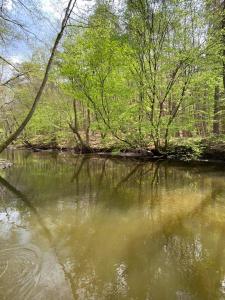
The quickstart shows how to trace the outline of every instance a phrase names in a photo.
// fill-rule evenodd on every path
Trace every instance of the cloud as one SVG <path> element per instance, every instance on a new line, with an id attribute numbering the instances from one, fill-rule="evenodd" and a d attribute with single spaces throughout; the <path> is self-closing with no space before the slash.
<path id="1" fill-rule="evenodd" d="M 25 60 L 25 57 L 21 56 L 23 55 L 18 54 L 16 55 L 12 55 L 9 60 L 11 61 L 9 62 L 11 62 L 15 65 L 21 63 Z"/>
<path id="2" fill-rule="evenodd" d="M 55 1 L 51 0 L 40 0 L 41 4 L 41 10 L 45 13 L 50 17 L 54 19 L 58 19 L 61 18 L 62 13 L 67 1 L 63 0 L 59 0 Z"/>
<path id="3" fill-rule="evenodd" d="M 3 2 L 4 4 L 4 8 L 9 11 L 11 11 L 13 7 L 13 1 L 11 0 L 5 0 L 7 1 Z"/>
<path id="4" fill-rule="evenodd" d="M 68 3 L 68 0 L 40 0 L 41 8 L 41 10 L 45 13 L 51 18 L 56 19 L 60 19 L 62 16 L 65 8 Z M 93 5 L 94 1 L 95 0 L 77 0 L 74 12 L 77 13 L 81 12 L 83 10 L 88 9 Z"/>

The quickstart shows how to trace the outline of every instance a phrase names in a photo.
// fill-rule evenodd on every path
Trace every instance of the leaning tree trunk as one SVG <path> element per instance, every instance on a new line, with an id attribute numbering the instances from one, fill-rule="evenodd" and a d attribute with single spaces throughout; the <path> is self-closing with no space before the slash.
<path id="1" fill-rule="evenodd" d="M 53 60 L 55 56 L 57 48 L 63 35 L 64 31 L 66 27 L 71 14 L 76 2 L 76 0 L 69 0 L 68 4 L 66 8 L 64 17 L 61 24 L 61 28 L 56 38 L 48 61 L 43 79 L 38 91 L 34 100 L 31 108 L 27 115 L 16 131 L 9 136 L 7 140 L 0 144 L 0 153 L 8 147 L 21 133 L 25 128 L 28 123 L 31 119 L 34 113 L 43 93 L 45 87 L 48 80 L 49 73 L 52 66 Z"/>

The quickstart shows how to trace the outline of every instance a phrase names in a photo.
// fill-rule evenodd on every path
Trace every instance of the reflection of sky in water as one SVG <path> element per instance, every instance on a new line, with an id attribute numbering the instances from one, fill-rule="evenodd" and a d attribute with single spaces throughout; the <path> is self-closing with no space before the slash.
<path id="1" fill-rule="evenodd" d="M 128 288 L 128 284 L 126 280 L 126 265 L 123 263 L 118 264 L 120 265 L 116 265 L 116 273 L 117 281 L 117 292 L 122 295 L 125 296 L 127 294 Z"/>
<path id="2" fill-rule="evenodd" d="M 20 212 L 10 208 L 5 208 L 5 212 L 0 212 L 0 236 L 5 239 L 10 238 L 10 237 L 12 233 L 13 229 L 18 228 L 20 225 L 21 227 L 21 221 Z"/>
<path id="3" fill-rule="evenodd" d="M 225 277 L 221 282 L 221 289 L 220 289 L 223 294 L 225 294 Z"/>

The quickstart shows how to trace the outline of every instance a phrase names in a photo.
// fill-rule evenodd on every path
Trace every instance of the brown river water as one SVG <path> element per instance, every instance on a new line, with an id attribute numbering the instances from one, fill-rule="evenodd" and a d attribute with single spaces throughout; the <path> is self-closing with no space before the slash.
<path id="1" fill-rule="evenodd" d="M 225 299 L 225 168 L 221 165 L 207 164 L 203 165 L 177 164 L 163 161 L 157 162 L 143 162 L 124 159 L 115 159 L 67 154 L 18 152 L 4 153 L 4 157 L 14 162 L 14 167 L 0 172 L 0 300 L 40 300 L 76 299 L 81 300 L 121 299 L 162 300 L 166 299 L 190 300 Z"/>

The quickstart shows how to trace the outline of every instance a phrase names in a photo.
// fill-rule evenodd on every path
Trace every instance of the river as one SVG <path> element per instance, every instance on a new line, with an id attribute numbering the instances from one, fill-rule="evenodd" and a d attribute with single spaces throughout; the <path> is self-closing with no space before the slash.
<path id="1" fill-rule="evenodd" d="M 3 155 L 15 164 L 12 168 L 0 172 L 0 300 L 74 299 L 85 300 L 117 299 L 164 300 L 171 299 L 188 300 L 225 299 L 225 168 L 220 165 L 206 164 L 202 165 L 178 164 L 164 161 L 154 162 L 142 162 L 133 160 L 74 155 L 63 153 L 33 153 L 25 151 L 7 152 Z"/>

